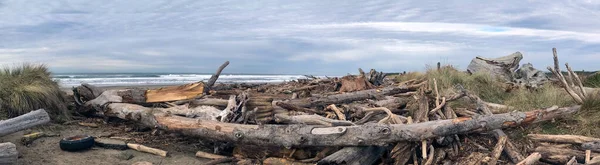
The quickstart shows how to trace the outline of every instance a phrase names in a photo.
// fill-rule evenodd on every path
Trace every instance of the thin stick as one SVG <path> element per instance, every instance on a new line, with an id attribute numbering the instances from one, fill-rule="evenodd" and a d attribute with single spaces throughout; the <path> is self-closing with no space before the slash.
<path id="1" fill-rule="evenodd" d="M 434 84 L 434 88 L 436 95 L 436 99 L 435 103 L 437 107 L 438 106 L 440 105 L 440 97 L 438 88 L 436 79 L 434 78 L 433 77 Z"/>
<path id="2" fill-rule="evenodd" d="M 165 157 L 167 156 L 167 151 L 162 150 L 145 146 L 144 145 L 129 143 L 128 142 L 127 146 L 132 149 L 139 151 L 155 154 L 155 155 L 159 155 Z"/>
<path id="3" fill-rule="evenodd" d="M 430 144 L 429 148 L 430 152 L 429 150 L 429 157 L 425 163 L 424 165 L 432 165 L 433 161 L 434 157 L 435 159 L 434 153 L 435 155 L 434 150 L 435 150 L 432 144 L 431 146 Z"/>
<path id="4" fill-rule="evenodd" d="M 328 106 L 327 109 L 329 109 L 335 112 L 339 120 L 344 120 L 344 121 L 346 120 L 346 116 L 342 113 L 340 109 L 335 106 L 335 104 L 332 104 Z"/>
<path id="5" fill-rule="evenodd" d="M 432 114 L 437 112 L 435 111 L 438 111 L 442 109 L 446 104 L 446 98 L 444 97 L 442 97 L 442 102 L 439 104 L 433 109 L 428 113 Z"/>
<path id="6" fill-rule="evenodd" d="M 565 164 L 568 165 L 576 165 L 577 163 L 576 156 L 574 156 Z"/>

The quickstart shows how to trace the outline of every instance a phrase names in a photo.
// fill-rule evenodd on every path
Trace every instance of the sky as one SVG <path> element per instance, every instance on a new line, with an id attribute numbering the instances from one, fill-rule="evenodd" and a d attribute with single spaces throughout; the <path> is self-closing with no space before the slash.
<path id="1" fill-rule="evenodd" d="M 233 73 L 301 74 L 336 75 L 358 72 L 356 68 L 375 69 L 385 72 L 420 71 L 439 62 L 453 65 L 465 71 L 471 59 L 477 56 L 492 58 L 508 55 L 518 51 L 525 55 L 521 63 L 532 63 L 536 68 L 546 71 L 546 67 L 552 65 L 552 48 L 556 47 L 562 63 L 567 62 L 576 70 L 600 70 L 600 1 L 585 0 L 535 1 L 522 0 L 492 1 L 460 0 L 455 1 L 343 0 L 304 0 L 300 1 L 264 0 L 241 1 L 153 0 L 120 1 L 112 0 L 0 0 L 0 66 L 10 66 L 26 62 L 46 64 L 54 72 L 178 72 L 212 73 L 223 61 L 231 61 L 224 72 Z"/>

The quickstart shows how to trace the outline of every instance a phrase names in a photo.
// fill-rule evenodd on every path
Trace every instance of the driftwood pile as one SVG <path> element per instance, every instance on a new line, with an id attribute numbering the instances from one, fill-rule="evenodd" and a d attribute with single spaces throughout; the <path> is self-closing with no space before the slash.
<path id="1" fill-rule="evenodd" d="M 360 74 L 336 78 L 310 78 L 279 84 L 214 84 L 220 73 L 230 62 L 225 62 L 207 83 L 202 82 L 150 90 L 138 89 L 112 90 L 102 91 L 92 85 L 86 84 L 74 89 L 79 112 L 134 121 L 148 127 L 181 133 L 187 136 L 219 142 L 212 153 L 199 151 L 196 156 L 215 160 L 209 163 L 235 162 L 242 164 L 391 164 L 399 165 L 410 164 L 537 164 L 541 158 L 551 160 L 557 155 L 571 156 L 573 153 L 556 153 L 542 149 L 526 158 L 507 136 L 502 129 L 527 125 L 570 115 L 579 110 L 580 104 L 569 107 L 554 107 L 520 112 L 493 113 L 508 106 L 486 102 L 457 84 L 454 95 L 445 96 L 440 94 L 436 80 L 414 80 L 399 82 L 387 79 L 384 73 L 373 70 L 366 74 L 360 69 Z M 489 134 L 497 144 L 487 152 L 464 153 L 463 148 L 474 143 L 465 143 L 465 137 L 473 134 Z M 448 104 L 459 99 L 470 101 L 477 109 L 454 109 Z M 586 141 L 589 150 L 598 152 L 597 141 Z M 571 89 L 573 94 L 582 93 L 577 86 L 567 83 L 567 90 Z M 553 162 L 565 164 L 568 160 L 561 157 Z M 577 161 L 584 162 L 584 158 L 577 152 Z"/>

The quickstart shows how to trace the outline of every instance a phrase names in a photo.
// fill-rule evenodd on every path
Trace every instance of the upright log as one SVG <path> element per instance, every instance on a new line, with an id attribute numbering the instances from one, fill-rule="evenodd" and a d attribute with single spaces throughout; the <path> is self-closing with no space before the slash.
<path id="1" fill-rule="evenodd" d="M 224 68 L 228 65 L 229 65 L 229 61 L 227 61 L 221 65 L 217 70 L 215 74 L 213 74 L 209 80 L 208 80 L 205 88 L 204 89 L 204 94 L 208 94 L 208 93 L 211 89 L 217 80 L 221 73 Z"/>
<path id="2" fill-rule="evenodd" d="M 14 118 L 9 119 L 1 121 L 0 122 L 0 137 L 16 132 L 23 130 L 50 122 L 50 118 L 48 113 L 43 109 L 39 109 Z"/>

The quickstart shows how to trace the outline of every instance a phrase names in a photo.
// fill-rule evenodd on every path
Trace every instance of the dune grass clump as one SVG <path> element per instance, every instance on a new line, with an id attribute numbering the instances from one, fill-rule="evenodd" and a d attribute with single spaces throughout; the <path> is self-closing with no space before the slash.
<path id="1" fill-rule="evenodd" d="M 454 87 L 459 84 L 463 86 L 468 91 L 478 96 L 485 101 L 495 103 L 511 106 L 520 111 L 527 111 L 535 109 L 546 108 L 554 105 L 561 106 L 569 106 L 575 104 L 572 99 L 568 96 L 564 89 L 549 83 L 539 88 L 535 89 L 518 88 L 512 89 L 510 85 L 503 80 L 490 74 L 480 73 L 470 74 L 466 72 L 458 70 L 451 66 L 445 66 L 438 69 L 428 68 L 425 73 L 413 72 L 397 76 L 397 81 L 406 81 L 412 79 L 425 79 L 430 80 L 430 86 L 433 87 L 433 80 L 435 77 L 441 95 L 446 96 L 450 96 L 457 91 Z M 461 107 L 471 103 L 465 103 L 459 100 L 449 104 L 455 106 Z"/>
<path id="2" fill-rule="evenodd" d="M 598 88 L 600 88 L 600 72 L 593 73 L 595 74 L 590 75 L 583 80 L 583 85 L 587 87 Z"/>
<path id="3" fill-rule="evenodd" d="M 51 74 L 45 65 L 24 64 L 16 67 L 6 67 L 0 70 L 0 111 L 3 118 L 11 118 L 42 108 L 46 110 L 54 120 L 68 120 L 70 116 L 67 109 L 63 92 L 60 89 L 57 82 L 52 80 Z"/>
<path id="4" fill-rule="evenodd" d="M 587 136 L 600 137 L 600 93 L 593 93 L 588 96 L 584 101 L 580 110 L 576 113 L 575 118 L 578 122 L 576 132 L 578 134 Z"/>

